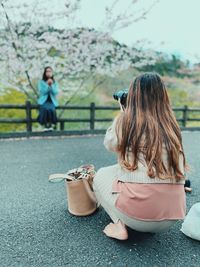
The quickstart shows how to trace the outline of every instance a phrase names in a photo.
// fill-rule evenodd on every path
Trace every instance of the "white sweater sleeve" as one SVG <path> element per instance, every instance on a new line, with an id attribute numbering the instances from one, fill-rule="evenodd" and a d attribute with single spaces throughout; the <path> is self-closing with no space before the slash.
<path id="1" fill-rule="evenodd" d="M 116 124 L 117 118 L 115 118 L 111 126 L 107 129 L 106 134 L 104 138 L 104 146 L 105 146 L 107 150 L 115 152 L 117 152 L 118 148 L 118 141 L 116 131 Z"/>

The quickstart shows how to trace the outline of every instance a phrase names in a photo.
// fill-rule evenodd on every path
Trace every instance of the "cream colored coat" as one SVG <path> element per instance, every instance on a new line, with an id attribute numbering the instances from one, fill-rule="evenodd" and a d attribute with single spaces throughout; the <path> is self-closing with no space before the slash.
<path id="1" fill-rule="evenodd" d="M 119 163 L 116 165 L 117 179 L 124 182 L 141 183 L 166 183 L 172 184 L 170 183 L 179 184 L 183 184 L 185 183 L 184 179 L 178 182 L 174 179 L 160 179 L 159 177 L 151 178 L 147 175 L 147 167 L 144 158 L 142 154 L 140 154 L 139 157 L 141 159 L 138 163 L 138 169 L 134 171 L 130 171 L 125 169 L 121 167 Z M 106 134 L 104 140 L 104 146 L 105 146 L 107 150 L 117 153 L 118 141 L 116 131 L 116 126 L 117 118 L 115 118 L 111 126 L 107 129 Z M 180 161 L 179 159 L 180 169 L 183 174 L 184 173 L 183 158 L 183 157 L 180 153 Z M 164 164 L 167 164 L 167 152 L 165 148 L 163 146 L 163 156 L 162 154 Z"/>

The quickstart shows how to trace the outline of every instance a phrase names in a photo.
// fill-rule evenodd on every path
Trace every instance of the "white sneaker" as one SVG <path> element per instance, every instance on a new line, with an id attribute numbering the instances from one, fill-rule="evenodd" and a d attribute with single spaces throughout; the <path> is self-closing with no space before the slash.
<path id="1" fill-rule="evenodd" d="M 44 133 L 45 132 L 49 131 L 49 128 L 43 128 Z"/>

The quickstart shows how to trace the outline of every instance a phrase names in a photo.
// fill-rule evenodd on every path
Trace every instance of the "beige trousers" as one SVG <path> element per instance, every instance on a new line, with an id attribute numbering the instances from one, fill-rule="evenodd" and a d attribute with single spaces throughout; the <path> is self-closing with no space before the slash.
<path id="1" fill-rule="evenodd" d="M 159 232 L 166 231 L 177 221 L 175 220 L 153 221 L 147 221 L 137 220 L 127 216 L 118 210 L 115 206 L 115 202 L 117 198 L 118 193 L 112 193 L 112 185 L 117 176 L 116 177 L 117 169 L 117 165 L 110 166 L 99 169 L 94 178 L 93 185 L 94 191 L 97 199 L 99 203 L 110 217 L 115 224 L 119 219 L 126 225 L 132 229 L 137 231 L 144 232 L 149 232 L 154 233 Z"/>

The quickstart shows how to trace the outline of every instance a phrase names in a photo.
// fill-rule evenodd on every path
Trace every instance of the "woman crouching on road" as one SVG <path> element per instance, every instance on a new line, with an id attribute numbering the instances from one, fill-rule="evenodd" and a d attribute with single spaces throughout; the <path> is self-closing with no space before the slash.
<path id="1" fill-rule="evenodd" d="M 107 130 L 104 142 L 105 148 L 118 154 L 118 163 L 115 165 L 101 168 L 94 177 L 93 186 L 98 201 L 109 215 L 113 222 L 105 227 L 104 232 L 107 236 L 121 240 L 128 240 L 128 235 L 127 226 L 137 231 L 154 233 L 168 230 L 177 220 L 185 218 L 186 202 L 184 188 L 185 179 L 184 174 L 186 163 L 182 143 L 182 139 L 180 129 L 173 113 L 165 86 L 159 75 L 155 73 L 146 73 L 136 78 L 134 82 L 130 86 L 127 98 L 126 108 L 115 118 L 111 127 Z"/>

